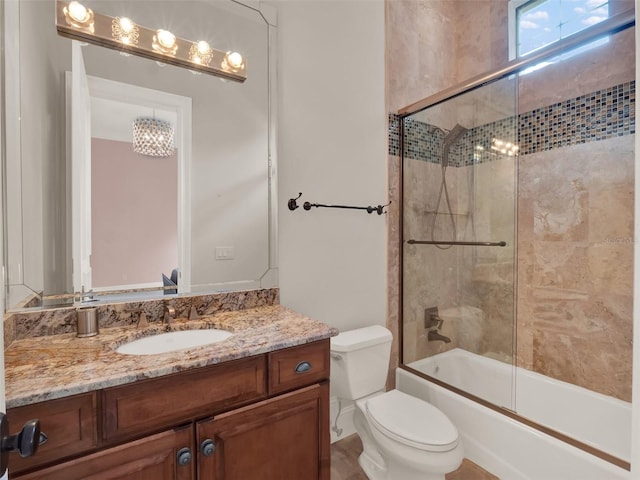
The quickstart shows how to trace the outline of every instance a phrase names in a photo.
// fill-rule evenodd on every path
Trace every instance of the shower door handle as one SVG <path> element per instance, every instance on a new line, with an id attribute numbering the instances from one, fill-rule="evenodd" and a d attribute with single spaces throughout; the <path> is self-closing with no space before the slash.
<path id="1" fill-rule="evenodd" d="M 412 245 L 416 244 L 433 245 L 442 245 L 465 246 L 493 246 L 504 247 L 508 244 L 504 241 L 494 242 L 477 242 L 455 241 L 424 241 L 411 239 L 406 242 Z"/>

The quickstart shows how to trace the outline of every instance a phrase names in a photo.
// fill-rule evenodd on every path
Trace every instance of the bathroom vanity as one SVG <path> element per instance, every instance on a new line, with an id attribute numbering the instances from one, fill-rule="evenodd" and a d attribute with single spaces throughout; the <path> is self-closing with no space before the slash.
<path id="1" fill-rule="evenodd" d="M 214 327 L 234 332 L 228 340 L 191 350 L 144 356 L 118 354 L 114 350 L 125 339 L 143 334 L 132 327 L 107 328 L 97 337 L 81 339 L 69 334 L 15 341 L 6 350 L 7 397 L 9 422 L 15 427 L 32 418 L 39 418 L 47 440 L 33 457 L 23 459 L 13 453 L 9 464 L 10 478 L 60 480 L 100 478 L 121 479 L 238 479 L 330 479 L 329 396 L 329 338 L 337 331 L 278 305 L 218 314 L 195 322 L 174 322 L 177 329 Z"/>

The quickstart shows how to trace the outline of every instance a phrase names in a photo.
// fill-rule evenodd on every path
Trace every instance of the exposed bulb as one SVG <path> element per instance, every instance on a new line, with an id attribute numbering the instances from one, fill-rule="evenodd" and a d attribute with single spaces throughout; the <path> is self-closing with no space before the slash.
<path id="1" fill-rule="evenodd" d="M 192 44 L 189 53 L 189 59 L 193 64 L 208 66 L 211 60 L 213 55 L 213 51 L 208 42 L 201 40 Z"/>
<path id="2" fill-rule="evenodd" d="M 139 37 L 139 30 L 137 25 L 131 19 L 124 17 L 121 18 L 115 17 L 112 22 L 112 36 L 115 40 L 127 45 L 137 45 Z"/>
<path id="3" fill-rule="evenodd" d="M 233 52 L 229 54 L 228 53 L 227 58 L 228 64 L 233 68 L 238 68 L 242 67 L 243 59 L 242 55 L 236 52 Z"/>
<path id="4" fill-rule="evenodd" d="M 166 30 L 160 29 L 156 33 L 156 37 L 158 41 L 161 46 L 166 49 L 170 49 L 174 47 L 176 41 L 176 37 L 170 32 Z"/>
<path id="5" fill-rule="evenodd" d="M 78 2 L 74 0 L 74 1 L 70 2 L 68 6 L 68 13 L 71 18 L 75 21 L 79 23 L 83 23 L 89 20 L 90 16 L 89 11 L 85 6 Z"/>
<path id="6" fill-rule="evenodd" d="M 130 19 L 126 17 L 122 17 L 121 19 L 120 17 L 119 23 L 123 33 L 129 34 L 130 33 L 135 30 L 135 23 L 130 20 Z"/>
<path id="7" fill-rule="evenodd" d="M 201 54 L 205 54 L 210 53 L 211 49 L 210 45 L 205 41 L 198 41 L 197 44 L 198 52 Z"/>
<path id="8" fill-rule="evenodd" d="M 236 73 L 241 71 L 245 69 L 245 63 L 242 55 L 236 52 L 227 52 L 223 60 L 221 65 L 222 69 L 231 72 Z"/>
<path id="9" fill-rule="evenodd" d="M 91 9 L 87 8 L 79 2 L 74 0 L 69 3 L 63 10 L 67 24 L 77 28 L 89 29 L 92 33 L 94 26 L 94 15 Z"/>

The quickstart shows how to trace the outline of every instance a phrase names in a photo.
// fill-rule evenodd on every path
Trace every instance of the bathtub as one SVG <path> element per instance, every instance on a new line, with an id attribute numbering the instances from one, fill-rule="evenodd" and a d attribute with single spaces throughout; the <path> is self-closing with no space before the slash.
<path id="1" fill-rule="evenodd" d="M 579 387 L 459 349 L 453 350 L 408 364 L 407 366 L 503 407 L 517 411 L 520 416 L 546 426 L 627 462 L 630 457 L 631 433 L 631 404 Z M 630 479 L 630 472 L 549 435 L 426 380 L 399 367 L 396 375 L 397 389 L 428 401 L 444 412 L 458 428 L 464 443 L 466 457 L 504 480 L 605 480 Z"/>

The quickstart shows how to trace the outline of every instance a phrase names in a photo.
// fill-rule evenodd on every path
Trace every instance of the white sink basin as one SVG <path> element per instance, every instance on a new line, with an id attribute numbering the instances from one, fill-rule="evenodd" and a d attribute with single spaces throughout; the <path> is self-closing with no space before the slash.
<path id="1" fill-rule="evenodd" d="M 198 347 L 223 341 L 232 336 L 232 333 L 223 330 L 213 329 L 203 329 L 199 330 L 190 330 L 176 331 L 149 336 L 123 344 L 116 349 L 118 353 L 134 355 L 150 355 L 159 354 Z"/>

